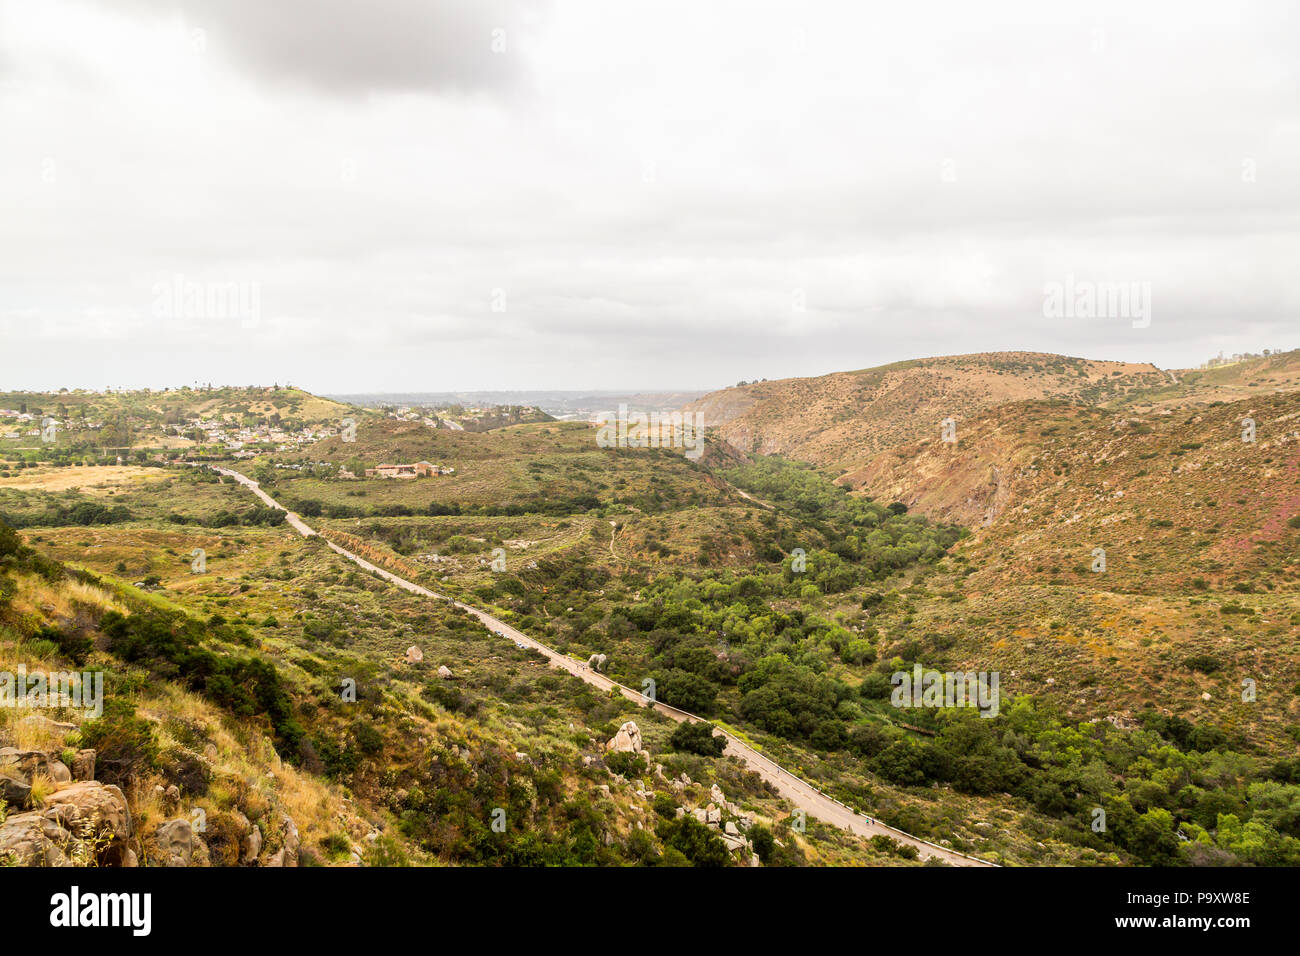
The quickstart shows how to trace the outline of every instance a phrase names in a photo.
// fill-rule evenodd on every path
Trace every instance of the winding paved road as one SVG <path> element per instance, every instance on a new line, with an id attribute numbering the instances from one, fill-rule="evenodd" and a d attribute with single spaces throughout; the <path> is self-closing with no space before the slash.
<path id="1" fill-rule="evenodd" d="M 790 772 L 725 730 L 719 728 L 715 731 L 727 738 L 725 754 L 736 758 L 770 784 L 784 797 L 808 815 L 864 837 L 883 835 L 916 848 L 923 858 L 938 858 L 955 866 L 993 866 L 997 865 L 928 842 L 869 818 L 841 803 Z M 322 537 L 332 550 L 363 568 L 412 593 L 438 600 L 448 601 L 475 617 L 492 632 L 541 653 L 550 663 L 603 690 L 617 689 L 624 697 L 643 705 L 649 703 L 642 693 L 589 668 L 583 663 L 542 644 L 485 611 L 424 588 L 366 560 Z M 317 534 L 296 514 L 286 509 L 260 488 L 257 482 L 234 470 L 212 466 L 214 471 L 231 478 L 248 488 L 270 507 L 286 512 L 288 524 L 306 538 Z M 652 704 L 656 711 L 676 721 L 701 721 L 705 719 L 660 702 Z"/>

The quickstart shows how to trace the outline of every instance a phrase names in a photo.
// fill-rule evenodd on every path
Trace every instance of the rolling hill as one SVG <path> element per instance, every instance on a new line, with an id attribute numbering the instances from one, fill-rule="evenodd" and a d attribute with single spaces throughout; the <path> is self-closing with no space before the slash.
<path id="1" fill-rule="evenodd" d="M 779 454 L 811 462 L 832 472 L 848 470 L 881 450 L 939 433 L 940 422 L 950 417 L 958 422 L 983 409 L 1014 401 L 1061 398 L 1097 404 L 1160 385 L 1169 377 L 1152 365 L 1088 360 L 1040 353 L 1004 352 L 924 359 L 812 378 L 788 379 L 725 389 L 684 406 L 686 411 L 703 413 L 706 426 L 716 426 L 721 437 L 741 451 L 756 454 Z"/>

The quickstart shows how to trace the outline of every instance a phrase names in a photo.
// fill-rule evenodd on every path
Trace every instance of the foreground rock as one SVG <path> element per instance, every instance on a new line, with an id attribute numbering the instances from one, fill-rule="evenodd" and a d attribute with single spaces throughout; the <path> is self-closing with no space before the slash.
<path id="1" fill-rule="evenodd" d="M 10 815 L 0 826 L 0 857 L 7 857 L 14 865 L 37 866 L 101 865 L 120 866 L 128 862 L 130 852 L 128 844 L 132 833 L 131 817 L 125 797 L 118 787 L 91 781 L 79 781 L 68 785 L 46 797 L 42 810 Z"/>
<path id="2" fill-rule="evenodd" d="M 96 758 L 96 751 L 92 749 L 83 749 L 78 751 L 72 765 L 71 770 L 74 779 L 84 781 L 93 780 L 95 776 Z"/>
<path id="3" fill-rule="evenodd" d="M 177 818 L 161 824 L 154 833 L 150 858 L 153 865 L 173 867 L 206 866 L 209 862 L 207 849 L 200 837 L 195 833 L 189 821 L 183 818 Z"/>

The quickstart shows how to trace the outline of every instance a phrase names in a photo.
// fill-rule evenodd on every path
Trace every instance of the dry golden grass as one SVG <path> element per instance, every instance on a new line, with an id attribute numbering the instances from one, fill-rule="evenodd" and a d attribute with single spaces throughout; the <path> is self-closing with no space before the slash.
<path id="1" fill-rule="evenodd" d="M 196 694 L 169 682 L 151 681 L 133 700 L 138 714 L 153 723 L 161 753 L 182 751 L 207 763 L 213 780 L 206 796 L 183 794 L 181 808 L 168 807 L 154 788 L 167 782 L 160 774 L 146 774 L 135 782 L 128 796 L 133 816 L 145 829 L 177 816 L 190 817 L 195 809 L 202 809 L 210 819 L 239 810 L 261 825 L 269 850 L 280 844 L 283 814 L 295 821 L 304 849 L 315 848 L 324 837 L 343 831 L 359 843 L 374 826 L 347 798 L 342 788 L 283 763 L 269 739 L 258 729 L 226 714 Z M 35 575 L 20 575 L 13 607 L 18 619 L 51 621 L 74 615 L 78 609 L 126 611 L 120 602 L 103 589 L 69 580 L 54 585 Z M 79 716 L 58 710 L 0 708 L 0 745 L 61 755 L 77 742 L 77 731 L 23 718 L 37 714 L 59 722 L 79 723 Z M 20 665 L 30 672 L 72 670 L 47 644 L 23 637 L 23 628 L 0 627 L 0 670 L 15 672 Z M 60 785 L 43 775 L 33 781 L 33 803 L 39 807 Z M 96 669 L 95 655 L 83 669 Z M 321 862 L 331 862 L 320 851 Z"/>
<path id="2" fill-rule="evenodd" d="M 306 848 L 343 828 L 359 840 L 371 828 L 346 798 L 342 789 L 282 762 L 268 737 L 233 722 L 197 695 L 169 684 L 161 693 L 140 698 L 137 703 L 138 712 L 155 721 L 161 750 L 194 750 L 176 734 L 181 727 L 215 747 L 215 757 L 207 746 L 201 755 L 212 768 L 214 779 L 206 797 L 183 796 L 183 816 L 198 808 L 211 818 L 220 812 L 238 808 L 253 822 L 260 822 L 269 847 L 279 839 L 277 810 L 292 818 Z M 148 777 L 136 786 L 132 803 L 143 822 L 160 822 L 177 814 L 164 808 L 153 788 L 164 780 Z"/>
<path id="3" fill-rule="evenodd" d="M 61 753 L 71 732 L 42 722 L 25 722 L 21 718 L 33 715 L 34 711 L 15 711 L 3 716 L 9 718 L 8 724 L 0 724 L 0 739 L 11 741 L 11 745 L 20 750 L 40 750 L 57 755 Z M 45 712 L 40 716 L 52 716 L 53 712 Z"/>
<path id="4" fill-rule="evenodd" d="M 65 581 L 53 584 L 36 575 L 23 575 L 18 578 L 18 593 L 13 602 L 13 607 L 21 613 L 37 613 L 56 619 L 67 619 L 76 616 L 79 611 L 88 610 L 95 612 L 97 616 L 111 609 L 125 614 L 126 608 L 115 597 L 105 590 L 96 586 L 80 582 Z"/>
<path id="5" fill-rule="evenodd" d="M 85 467 L 27 469 L 12 477 L 0 479 L 0 487 L 17 489 L 25 491 L 63 491 L 71 489 L 81 490 L 92 495 L 102 495 L 115 488 L 133 482 L 147 479 L 164 480 L 168 477 L 157 469 L 134 466 L 93 466 Z"/>
<path id="6" fill-rule="evenodd" d="M 36 809 L 43 808 L 49 796 L 58 789 L 58 785 L 46 774 L 42 772 L 36 772 L 31 779 L 30 799 L 32 807 Z"/>

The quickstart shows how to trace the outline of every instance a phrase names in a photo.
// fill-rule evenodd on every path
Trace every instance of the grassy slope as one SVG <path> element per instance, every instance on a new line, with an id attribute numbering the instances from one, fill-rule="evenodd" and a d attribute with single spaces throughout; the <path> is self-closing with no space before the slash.
<path id="1" fill-rule="evenodd" d="M 247 625 L 256 637 L 255 650 L 276 663 L 316 744 L 315 753 L 294 755 L 307 780 L 344 782 L 366 815 L 400 838 L 406 853 L 453 862 L 534 859 L 536 839 L 564 847 L 590 828 L 600 843 L 607 832 L 614 842 L 592 861 L 617 862 L 663 851 L 652 839 L 648 850 L 632 833 L 655 819 L 645 799 L 634 795 L 644 785 L 611 775 L 601 764 L 601 745 L 623 720 L 636 719 L 671 777 L 685 771 L 699 783 L 673 799 L 689 807 L 706 804 L 708 783 L 719 782 L 729 797 L 779 829 L 786 811 L 751 777 L 723 762 L 667 752 L 670 724 L 623 701 L 598 698 L 576 681 L 547 671 L 535 657 L 501 642 L 448 608 L 379 583 L 320 546 L 279 527 L 179 528 L 161 516 L 176 509 L 198 519 L 247 506 L 247 493 L 228 485 L 197 482 L 184 473 L 160 477 L 153 486 L 120 497 L 137 519 L 112 526 L 29 528 L 28 541 L 57 557 L 127 581 L 157 576 L 158 586 L 146 599 Z M 813 862 L 898 861 L 887 853 L 815 828 L 805 838 L 784 833 L 794 859 Z M 379 750 L 368 754 L 359 719 L 338 701 L 337 681 L 351 675 L 360 686 L 365 723 L 380 732 Z M 306 846 L 324 859 L 336 850 L 327 814 L 300 821 Z M 516 819 L 518 841 L 497 846 L 483 831 L 493 801 Z M 160 681 L 155 709 L 164 721 L 177 690 Z M 208 551 L 208 572 L 191 574 L 189 552 L 196 546 Z M 425 661 L 411 666 L 401 659 L 410 644 L 421 646 Z M 245 741 L 247 722 L 212 718 Z M 452 683 L 438 682 L 434 673 L 444 663 L 457 675 Z M 211 812 L 232 812 L 237 805 L 218 795 Z M 17 649 L 28 643 L 16 629 L 6 632 Z M 513 777 L 521 783 L 494 796 L 493 789 Z M 611 797 L 600 798 L 599 783 L 612 785 Z"/>

